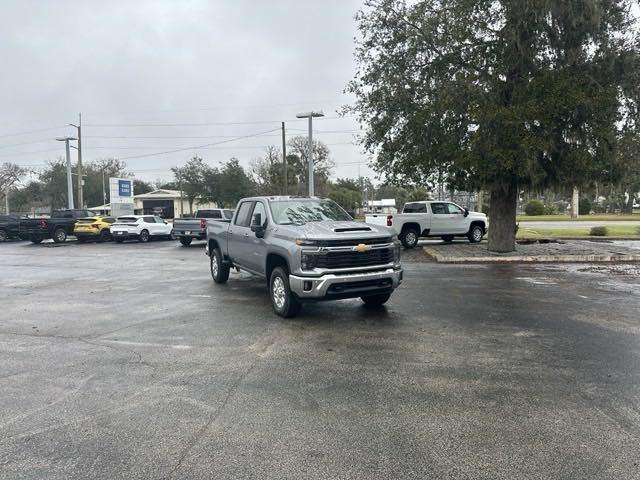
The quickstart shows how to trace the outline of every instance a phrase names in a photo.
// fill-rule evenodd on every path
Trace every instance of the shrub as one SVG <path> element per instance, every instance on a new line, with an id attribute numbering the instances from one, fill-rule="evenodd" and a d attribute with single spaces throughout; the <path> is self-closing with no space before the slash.
<path id="1" fill-rule="evenodd" d="M 537 200 L 531 200 L 526 204 L 524 209 L 526 214 L 530 216 L 535 216 L 544 215 L 545 211 L 545 206 L 541 201 Z"/>
<path id="2" fill-rule="evenodd" d="M 607 227 L 603 226 L 595 226 L 590 229 L 590 236 L 607 236 L 608 232 Z"/>
<path id="3" fill-rule="evenodd" d="M 544 207 L 544 211 L 545 215 L 556 215 L 558 212 L 556 205 L 552 203 L 548 204 L 547 203 Z"/>
<path id="4" fill-rule="evenodd" d="M 579 214 L 580 215 L 587 215 L 590 213 L 591 209 L 591 201 L 587 198 L 583 198 L 579 200 L 578 208 Z"/>

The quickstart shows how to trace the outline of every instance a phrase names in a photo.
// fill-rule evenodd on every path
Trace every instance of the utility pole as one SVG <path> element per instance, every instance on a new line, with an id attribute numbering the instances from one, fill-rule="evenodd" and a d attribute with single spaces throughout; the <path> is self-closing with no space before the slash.
<path id="1" fill-rule="evenodd" d="M 5 214 L 8 215 L 9 215 L 10 212 L 9 207 L 9 189 L 8 186 L 5 192 Z"/>
<path id="2" fill-rule="evenodd" d="M 104 167 L 102 170 L 102 190 L 103 202 L 103 206 L 107 205 L 106 204 L 106 193 L 105 184 Z"/>
<path id="3" fill-rule="evenodd" d="M 74 209 L 73 189 L 72 180 L 72 176 L 70 154 L 70 148 L 69 141 L 74 140 L 78 140 L 74 137 L 57 137 L 56 140 L 65 142 L 66 156 L 67 183 L 68 199 L 68 209 Z M 80 183 L 81 181 L 81 177 L 78 177 Z"/>
<path id="4" fill-rule="evenodd" d="M 73 126 L 77 129 L 77 136 L 78 144 L 77 148 L 78 154 L 78 163 L 77 168 L 78 182 L 77 191 L 79 208 L 83 208 L 84 204 L 83 197 L 83 183 L 82 152 L 81 129 L 81 113 L 78 113 L 79 121 L 78 125 L 72 124 L 68 125 Z"/>
<path id="5" fill-rule="evenodd" d="M 317 112 L 311 111 L 312 112 L 297 114 L 296 117 L 299 118 L 308 118 L 308 190 L 308 194 L 310 197 L 314 196 L 314 174 L 313 151 L 312 124 L 312 119 L 315 117 L 323 117 L 324 113 L 321 111 Z"/>
<path id="6" fill-rule="evenodd" d="M 182 181 L 182 177 L 180 169 L 178 167 L 177 171 L 179 184 L 180 194 L 180 209 L 181 219 L 184 215 L 184 211 L 183 206 L 184 201 L 183 198 Z"/>
<path id="7" fill-rule="evenodd" d="M 282 128 L 282 153 L 283 163 L 284 185 L 284 190 L 283 188 L 284 195 L 287 195 L 288 189 L 287 169 L 286 148 L 285 122 L 282 122 L 281 126 Z"/>

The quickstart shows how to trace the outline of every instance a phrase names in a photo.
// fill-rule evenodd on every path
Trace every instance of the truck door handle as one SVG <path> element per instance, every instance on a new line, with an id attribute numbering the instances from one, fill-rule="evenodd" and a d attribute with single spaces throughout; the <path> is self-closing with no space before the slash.
<path id="1" fill-rule="evenodd" d="M 244 233 L 244 237 L 249 237 L 249 234 L 248 233 Z"/>

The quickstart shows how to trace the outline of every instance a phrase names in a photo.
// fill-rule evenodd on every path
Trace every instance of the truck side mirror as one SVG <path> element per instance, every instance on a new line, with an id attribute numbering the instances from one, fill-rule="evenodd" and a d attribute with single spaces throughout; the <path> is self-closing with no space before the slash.
<path id="1" fill-rule="evenodd" d="M 467 217 L 469 215 L 469 211 L 466 207 L 464 210 L 464 217 Z"/>
<path id="2" fill-rule="evenodd" d="M 265 227 L 262 223 L 262 221 L 261 214 L 255 214 L 252 219 L 251 225 L 250 227 L 252 232 L 254 232 L 257 238 L 263 238 L 265 233 Z"/>

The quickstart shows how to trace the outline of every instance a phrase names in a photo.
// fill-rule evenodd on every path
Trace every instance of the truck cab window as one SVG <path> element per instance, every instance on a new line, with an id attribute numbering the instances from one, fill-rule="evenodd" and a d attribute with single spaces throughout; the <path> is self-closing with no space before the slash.
<path id="1" fill-rule="evenodd" d="M 447 208 L 444 203 L 432 203 L 431 205 L 432 211 L 434 215 L 444 215 L 449 214 L 449 210 Z"/>
<path id="2" fill-rule="evenodd" d="M 253 202 L 244 202 L 239 206 L 237 215 L 234 224 L 238 226 L 247 227 L 250 225 L 250 216 L 253 206 Z"/>
<path id="3" fill-rule="evenodd" d="M 427 213 L 427 208 L 425 203 L 407 203 L 404 207 L 403 212 L 406 213 Z"/>
<path id="4" fill-rule="evenodd" d="M 265 225 L 266 221 L 266 211 L 264 205 L 260 202 L 256 202 L 252 215 L 251 221 L 251 225 Z M 259 216 L 259 222 L 257 221 Z"/>
<path id="5" fill-rule="evenodd" d="M 447 203 L 448 211 L 451 214 L 463 214 L 463 210 L 457 205 L 452 203 Z"/>

